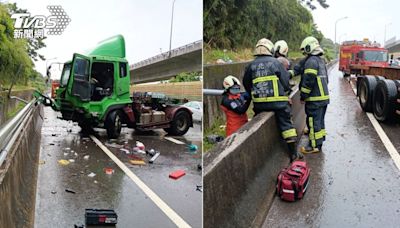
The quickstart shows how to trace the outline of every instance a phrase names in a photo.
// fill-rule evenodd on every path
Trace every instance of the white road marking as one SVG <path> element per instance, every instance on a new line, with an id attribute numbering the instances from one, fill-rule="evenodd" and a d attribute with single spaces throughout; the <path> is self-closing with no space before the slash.
<path id="1" fill-rule="evenodd" d="M 387 135 L 382 128 L 378 121 L 377 121 L 372 113 L 366 113 L 370 121 L 377 133 L 380 138 L 386 149 L 389 153 L 392 159 L 399 170 L 400 170 L 400 155 L 390 140 Z M 357 94 L 357 91 L 352 81 L 350 81 L 350 84 L 355 95 Z"/>
<path id="2" fill-rule="evenodd" d="M 186 143 L 183 142 L 178 140 L 171 137 L 164 137 L 165 139 L 170 141 L 174 143 L 182 145 Z"/>
<path id="3" fill-rule="evenodd" d="M 171 208 L 154 192 L 137 176 L 122 162 L 106 147 L 104 146 L 102 142 L 92 135 L 90 135 L 90 138 L 115 162 L 121 169 L 150 199 L 167 215 L 169 219 L 173 222 L 179 227 L 192 227 L 187 223 Z"/>

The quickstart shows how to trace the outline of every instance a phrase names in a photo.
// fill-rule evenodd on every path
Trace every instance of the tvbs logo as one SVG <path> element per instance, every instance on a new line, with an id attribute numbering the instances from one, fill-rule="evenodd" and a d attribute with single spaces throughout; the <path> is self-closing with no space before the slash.
<path id="1" fill-rule="evenodd" d="M 16 13 L 11 16 L 15 20 L 14 27 L 14 38 L 44 38 L 45 34 L 45 30 L 47 30 L 47 35 L 61 35 L 71 20 L 61 6 L 49 6 L 47 7 L 51 14 L 50 16 L 36 15 L 32 17 L 29 13 Z"/>

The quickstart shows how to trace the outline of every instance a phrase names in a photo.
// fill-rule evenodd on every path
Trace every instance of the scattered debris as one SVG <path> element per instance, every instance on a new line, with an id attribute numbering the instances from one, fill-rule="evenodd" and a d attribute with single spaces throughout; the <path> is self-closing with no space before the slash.
<path id="1" fill-rule="evenodd" d="M 74 155 L 75 156 L 77 157 L 78 155 L 79 154 L 75 152 Z"/>
<path id="2" fill-rule="evenodd" d="M 89 158 L 89 155 L 85 155 L 83 158 L 86 160 L 90 159 Z"/>
<path id="3" fill-rule="evenodd" d="M 156 152 L 156 153 L 149 161 L 150 165 L 151 164 L 159 157 L 160 153 L 161 152 Z"/>
<path id="4" fill-rule="evenodd" d="M 143 160 L 141 157 L 133 154 L 129 155 L 128 154 L 128 158 L 132 160 Z"/>
<path id="5" fill-rule="evenodd" d="M 85 209 L 85 219 L 86 225 L 113 225 L 117 224 L 117 219 L 118 217 L 115 211 L 111 209 Z"/>
<path id="6" fill-rule="evenodd" d="M 219 135 L 211 134 L 213 135 L 209 135 L 206 137 L 208 142 L 212 144 L 214 144 L 220 142 L 224 140 L 224 137 Z"/>
<path id="7" fill-rule="evenodd" d="M 78 223 L 79 224 L 74 224 L 74 228 L 84 228 L 86 227 L 82 224 Z"/>
<path id="8" fill-rule="evenodd" d="M 133 150 L 135 152 L 143 154 L 145 154 L 147 153 L 143 150 L 142 150 L 138 147 L 134 147 Z"/>
<path id="9" fill-rule="evenodd" d="M 39 165 L 41 165 L 45 164 L 45 160 L 39 160 Z"/>
<path id="10" fill-rule="evenodd" d="M 53 194 L 56 194 L 58 192 L 54 190 L 50 192 Z"/>
<path id="11" fill-rule="evenodd" d="M 58 163 L 61 165 L 69 165 L 70 161 L 63 159 L 59 160 L 58 159 Z"/>
<path id="12" fill-rule="evenodd" d="M 104 172 L 108 175 L 112 175 L 114 173 L 114 169 L 110 168 L 104 168 Z"/>
<path id="13" fill-rule="evenodd" d="M 68 152 L 64 152 L 64 156 L 67 156 L 69 153 Z"/>
<path id="14" fill-rule="evenodd" d="M 130 154 L 130 151 L 128 149 L 122 148 L 119 150 L 126 153 L 126 154 Z"/>
<path id="15" fill-rule="evenodd" d="M 48 156 L 51 157 L 51 154 L 47 153 Z"/>
<path id="16" fill-rule="evenodd" d="M 153 156 L 158 152 L 153 149 L 149 149 L 151 150 L 146 151 L 146 155 L 147 154 L 151 156 Z"/>
<path id="17" fill-rule="evenodd" d="M 164 139 L 168 140 L 174 143 L 182 145 L 185 144 L 185 143 L 175 139 L 171 137 L 164 137 Z"/>
<path id="18" fill-rule="evenodd" d="M 66 151 L 72 150 L 68 147 L 63 149 L 66 150 L 68 150 Z"/>
<path id="19" fill-rule="evenodd" d="M 94 180 L 94 183 L 97 184 L 99 182 L 96 180 Z"/>
<path id="20" fill-rule="evenodd" d="M 203 187 L 200 185 L 196 185 L 196 191 L 203 192 Z"/>
<path id="21" fill-rule="evenodd" d="M 71 163 L 76 162 L 74 161 L 76 160 L 72 159 L 67 160 Z"/>
<path id="22" fill-rule="evenodd" d="M 72 129 L 67 129 L 67 132 L 70 133 L 72 132 Z"/>
<path id="23" fill-rule="evenodd" d="M 53 137 L 57 136 L 57 134 L 52 134 Z"/>
<path id="24" fill-rule="evenodd" d="M 91 178 L 95 176 L 96 176 L 96 174 L 92 172 L 89 174 L 88 173 L 88 177 L 92 177 Z"/>
<path id="25" fill-rule="evenodd" d="M 68 193 L 76 194 L 76 192 L 74 190 L 67 188 L 64 190 Z"/>
<path id="26" fill-rule="evenodd" d="M 138 141 L 136 141 L 136 147 L 139 149 L 144 151 L 145 150 L 145 146 L 142 142 Z"/>
<path id="27" fill-rule="evenodd" d="M 133 165 L 146 165 L 146 163 L 142 160 L 130 160 L 129 162 Z"/>
<path id="28" fill-rule="evenodd" d="M 188 147 L 191 152 L 194 152 L 198 150 L 198 146 L 194 144 L 189 144 Z"/>
<path id="29" fill-rule="evenodd" d="M 197 168 L 198 170 L 202 170 L 202 165 L 200 164 L 198 164 Z"/>
<path id="30" fill-rule="evenodd" d="M 175 171 L 169 174 L 169 177 L 176 180 L 185 175 L 185 171 L 183 170 L 179 170 Z"/>
<path id="31" fill-rule="evenodd" d="M 122 148 L 122 145 L 119 145 L 115 143 L 106 143 L 104 144 L 108 147 L 116 148 L 118 149 Z"/>
<path id="32" fill-rule="evenodd" d="M 54 146 L 55 144 L 54 143 L 50 143 L 49 145 Z"/>

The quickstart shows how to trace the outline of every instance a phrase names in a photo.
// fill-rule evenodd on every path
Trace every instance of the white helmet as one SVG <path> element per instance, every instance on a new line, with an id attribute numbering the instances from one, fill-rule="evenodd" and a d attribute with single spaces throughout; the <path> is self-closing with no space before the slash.
<path id="1" fill-rule="evenodd" d="M 274 47 L 274 44 L 269 40 L 265 38 L 262 38 L 257 42 L 254 54 L 255 56 L 262 55 L 272 55 Z"/>
<path id="2" fill-rule="evenodd" d="M 226 90 L 235 85 L 236 84 L 240 86 L 241 85 L 239 79 L 238 79 L 235 77 L 231 75 L 230 75 L 226 77 L 225 77 L 223 81 L 223 86 Z"/>
<path id="3" fill-rule="evenodd" d="M 315 37 L 311 36 L 307 37 L 302 41 L 300 48 L 301 51 L 306 54 L 319 53 L 323 53 L 323 51 L 321 47 L 320 46 L 319 42 Z"/>
<path id="4" fill-rule="evenodd" d="M 274 48 L 275 53 L 279 53 L 281 55 L 285 57 L 287 57 L 288 51 L 289 50 L 287 42 L 283 40 L 280 40 L 275 43 Z"/>

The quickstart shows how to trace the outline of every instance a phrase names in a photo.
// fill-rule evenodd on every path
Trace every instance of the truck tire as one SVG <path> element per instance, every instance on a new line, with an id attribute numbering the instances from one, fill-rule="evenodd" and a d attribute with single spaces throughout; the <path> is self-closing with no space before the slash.
<path id="1" fill-rule="evenodd" d="M 104 125 L 106 129 L 108 137 L 108 138 L 113 139 L 115 139 L 119 137 L 121 132 L 122 124 L 122 119 L 121 112 L 118 110 L 113 110 L 115 111 L 111 111 L 107 116 Z"/>
<path id="2" fill-rule="evenodd" d="M 361 80 L 358 86 L 358 90 L 357 93 L 359 97 L 359 102 L 362 108 L 365 112 L 371 112 L 372 110 L 372 105 L 374 92 L 377 84 L 377 78 L 376 78 L 372 76 L 366 76 L 361 79 Z"/>
<path id="3" fill-rule="evenodd" d="M 191 122 L 190 113 L 186 112 L 188 111 L 181 110 L 176 113 L 172 122 L 171 123 L 171 127 L 169 128 L 163 129 L 167 132 L 172 135 L 180 136 L 186 134 L 189 129 L 190 125 L 191 127 Z"/>
<path id="4" fill-rule="evenodd" d="M 374 95 L 373 100 L 373 111 L 375 118 L 379 121 L 393 121 L 396 115 L 397 97 L 397 87 L 395 82 L 391 80 L 380 80 L 377 85 Z"/>

